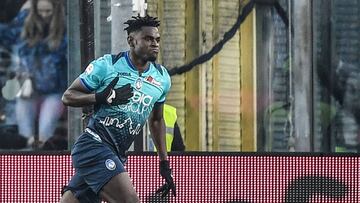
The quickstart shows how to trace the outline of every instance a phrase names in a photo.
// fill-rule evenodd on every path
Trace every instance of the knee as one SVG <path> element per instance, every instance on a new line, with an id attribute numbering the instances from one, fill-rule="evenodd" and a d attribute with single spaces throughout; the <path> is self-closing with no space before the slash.
<path id="1" fill-rule="evenodd" d="M 127 203 L 140 203 L 140 201 L 138 195 L 135 193 L 131 194 L 130 194 L 125 201 Z"/>
<path id="2" fill-rule="evenodd" d="M 114 197 L 116 196 L 110 197 L 105 195 L 104 197 L 103 195 L 103 199 L 107 201 L 108 202 L 112 203 L 112 202 L 116 203 L 114 202 L 132 203 L 140 203 L 139 197 L 138 197 L 136 193 L 127 193 L 129 194 L 124 195 L 126 194 L 121 195 Z"/>
<path id="3" fill-rule="evenodd" d="M 79 203 L 79 202 L 76 198 L 71 191 L 66 191 L 62 196 L 60 200 L 60 203 Z"/>
<path id="4" fill-rule="evenodd" d="M 119 201 L 114 201 L 117 202 L 132 203 L 140 203 L 140 201 L 138 195 L 135 193 L 129 193 L 125 195 L 120 198 Z"/>

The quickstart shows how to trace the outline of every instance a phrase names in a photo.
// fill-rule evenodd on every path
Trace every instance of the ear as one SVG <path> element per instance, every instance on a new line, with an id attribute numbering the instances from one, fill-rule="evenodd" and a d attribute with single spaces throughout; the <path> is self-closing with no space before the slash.
<path id="1" fill-rule="evenodd" d="M 130 47 L 133 48 L 134 48 L 134 40 L 133 36 L 128 36 L 127 39 L 127 41 Z"/>

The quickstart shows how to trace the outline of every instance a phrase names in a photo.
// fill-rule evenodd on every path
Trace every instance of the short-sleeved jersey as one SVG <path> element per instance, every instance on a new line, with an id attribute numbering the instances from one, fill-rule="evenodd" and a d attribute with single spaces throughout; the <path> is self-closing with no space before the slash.
<path id="1" fill-rule="evenodd" d="M 106 104 L 95 106 L 95 111 L 89 122 L 88 127 L 97 132 L 105 141 L 114 146 L 117 151 L 122 154 L 129 148 L 133 141 L 135 136 L 139 133 L 149 116 L 154 106 L 165 102 L 165 99 L 171 85 L 170 77 L 167 71 L 163 66 L 154 63 L 150 63 L 146 70 L 140 74 L 131 61 L 129 57 L 129 52 L 124 52 L 118 55 L 112 55 L 108 54 L 90 63 L 86 69 L 79 77 L 83 85 L 91 91 L 100 92 L 104 90 L 114 78 L 118 76 L 119 80 L 114 88 L 116 89 L 129 83 L 133 88 L 133 96 L 127 104 L 115 106 L 111 106 Z"/>

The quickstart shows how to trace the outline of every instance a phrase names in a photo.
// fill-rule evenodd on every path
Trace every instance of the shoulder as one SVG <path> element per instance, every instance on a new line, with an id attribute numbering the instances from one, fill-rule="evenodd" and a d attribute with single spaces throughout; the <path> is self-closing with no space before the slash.
<path id="1" fill-rule="evenodd" d="M 29 13 L 29 10 L 27 9 L 22 9 L 24 10 L 20 10 L 16 17 L 13 20 L 11 24 L 14 25 L 19 25 L 23 24 L 25 20 Z"/>
<path id="2" fill-rule="evenodd" d="M 156 72 L 156 80 L 160 81 L 160 82 L 166 91 L 168 91 L 170 89 L 171 85 L 171 79 L 167 69 L 162 65 L 160 64 L 153 63 L 154 67 L 155 65 L 154 72 Z"/>
<path id="3" fill-rule="evenodd" d="M 168 83 L 169 86 L 171 83 L 171 78 L 168 72 L 168 69 L 163 66 L 161 66 L 161 69 L 163 73 L 163 76 Z"/>
<path id="4" fill-rule="evenodd" d="M 170 76 L 168 72 L 167 68 L 166 68 L 162 65 L 154 62 L 152 63 L 155 68 L 160 75 L 165 78 L 170 79 Z"/>
<path id="5" fill-rule="evenodd" d="M 20 33 L 25 22 L 25 20 L 29 13 L 29 10 L 25 9 L 24 10 L 20 10 L 14 18 L 8 23 L 4 23 L 4 24 L 6 27 L 6 29 L 10 29 L 10 31 L 12 34 L 16 33 Z"/>
<path id="6" fill-rule="evenodd" d="M 105 55 L 94 60 L 86 67 L 85 71 L 85 75 L 92 75 L 103 76 L 107 75 L 108 72 L 111 71 L 112 67 L 111 60 L 111 55 L 109 54 L 105 54 Z"/>
<path id="7" fill-rule="evenodd" d="M 112 66 L 112 55 L 110 54 L 106 54 L 96 59 L 92 62 L 94 64 L 92 65 L 98 66 L 102 66 L 107 67 Z"/>
<path id="8" fill-rule="evenodd" d="M 169 112 L 174 112 L 176 115 L 176 108 L 173 106 L 166 103 L 164 105 L 164 111 Z"/>
<path id="9" fill-rule="evenodd" d="M 112 54 L 111 56 L 112 64 L 115 64 L 120 58 L 125 57 L 126 52 L 120 52 L 117 54 Z"/>

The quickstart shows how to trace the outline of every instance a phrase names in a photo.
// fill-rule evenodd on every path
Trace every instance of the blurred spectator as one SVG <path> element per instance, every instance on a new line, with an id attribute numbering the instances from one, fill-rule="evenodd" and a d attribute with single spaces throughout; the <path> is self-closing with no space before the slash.
<path id="1" fill-rule="evenodd" d="M 15 82 L 15 86 L 8 82 L 11 80 L 7 80 L 9 76 L 12 62 L 12 56 L 10 52 L 2 47 L 0 47 L 0 84 L 2 88 L 6 85 L 10 87 L 11 88 L 19 88 L 19 84 Z M 14 113 L 14 101 L 8 101 L 4 96 L 3 90 L 2 92 L 1 90 L 0 105 L 0 123 L 3 124 L 16 124 Z"/>
<path id="2" fill-rule="evenodd" d="M 337 64 L 334 71 L 330 71 L 325 67 L 320 64 L 317 70 L 320 82 L 332 95 L 338 103 L 339 107 L 332 109 L 336 109 L 335 115 L 327 128 L 327 136 L 331 137 L 335 136 L 335 151 L 342 152 L 360 152 L 360 105 L 359 101 L 360 97 L 360 69 L 353 64 L 339 59 L 335 60 Z"/>
<path id="3" fill-rule="evenodd" d="M 41 147 L 53 135 L 59 119 L 63 113 L 64 107 L 61 101 L 61 96 L 67 85 L 67 44 L 65 26 L 64 6 L 61 0 L 31 0 L 24 4 L 23 8 L 13 20 L 0 30 L 0 44 L 10 49 L 19 56 L 19 65 L 16 71 L 17 77 L 22 85 L 20 90 L 17 95 L 16 104 L 16 116 L 20 134 L 28 138 L 28 146 Z M 36 132 L 38 132 L 38 139 L 35 139 Z M 38 123 L 38 129 L 35 123 Z"/>
<path id="4" fill-rule="evenodd" d="M 176 109 L 175 107 L 168 104 L 164 104 L 163 113 L 163 117 L 165 122 L 166 128 L 166 147 L 168 152 L 180 151 L 181 152 L 185 151 L 185 147 L 183 139 L 181 134 L 180 129 L 177 123 L 177 114 Z M 154 193 L 155 194 L 150 194 L 147 198 L 147 202 L 169 202 L 168 197 L 162 197 L 161 195 Z M 155 145 L 154 144 L 150 139 L 149 142 L 149 151 L 155 151 L 156 149 Z"/>
<path id="5" fill-rule="evenodd" d="M 166 128 L 166 147 L 168 152 L 173 151 L 185 151 L 185 147 L 182 136 L 180 130 L 180 129 L 177 123 L 177 117 L 176 108 L 168 104 L 164 104 L 163 113 L 163 117 L 165 122 Z M 152 141 L 150 141 L 150 143 L 149 150 L 152 151 L 156 150 L 154 145 Z"/>
<path id="6" fill-rule="evenodd" d="M 11 79 L 14 77 L 14 73 L 12 71 L 16 63 L 16 59 L 15 55 L 10 52 L 12 51 L 6 48 L 7 47 L 0 46 L 0 83 L 1 87 L 8 85 L 7 89 L 13 92 L 12 88 L 13 89 L 18 89 L 19 84 L 18 84 L 17 80 L 8 80 L 9 78 Z M 26 1 L 27 0 L 2 0 L 0 3 L 0 30 L 6 29 L 7 23 L 11 22 L 17 14 Z M 3 92 L 1 92 L 0 103 L 0 125 L 16 125 L 15 110 L 15 103 L 14 98 L 10 99 L 10 100 L 3 95 Z"/>
<path id="7" fill-rule="evenodd" d="M 20 9 L 26 1 L 27 0 L 1 0 L 0 3 L 0 23 L 7 23 L 11 22 L 13 18 L 17 15 Z"/>

